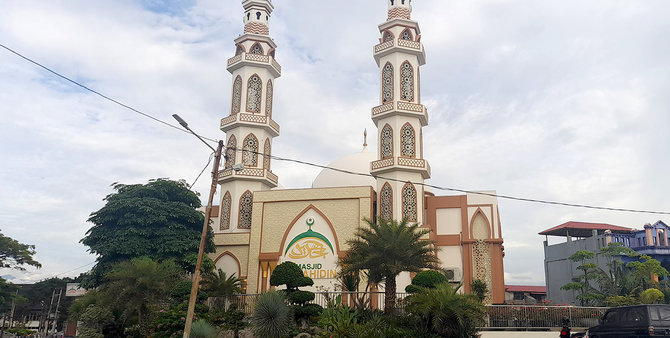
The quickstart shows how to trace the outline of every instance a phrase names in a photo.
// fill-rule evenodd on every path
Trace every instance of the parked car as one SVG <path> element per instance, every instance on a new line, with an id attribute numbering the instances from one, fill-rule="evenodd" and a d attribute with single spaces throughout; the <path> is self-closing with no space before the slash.
<path id="1" fill-rule="evenodd" d="M 670 305 L 662 304 L 649 304 L 643 305 L 620 307 L 608 309 L 603 316 L 599 325 L 589 328 L 584 338 L 612 338 L 635 337 L 641 338 L 652 337 L 670 337 Z"/>

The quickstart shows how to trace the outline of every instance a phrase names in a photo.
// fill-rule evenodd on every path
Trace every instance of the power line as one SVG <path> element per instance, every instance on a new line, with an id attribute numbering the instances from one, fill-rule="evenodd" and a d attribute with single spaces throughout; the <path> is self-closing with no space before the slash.
<path id="1" fill-rule="evenodd" d="M 212 159 L 215 154 L 215 152 L 212 152 L 209 157 L 207 164 L 203 167 L 202 171 L 200 172 L 193 182 L 190 187 L 192 188 L 195 184 L 197 181 L 208 167 L 210 164 Z"/>
<path id="2" fill-rule="evenodd" d="M 183 132 L 189 133 L 189 131 L 167 122 L 134 108 L 108 96 L 86 86 L 43 65 L 0 43 L 0 47 L 5 49 L 23 59 L 43 69 L 52 74 L 73 84 L 97 95 L 105 99 L 125 108 L 150 119 Z M 217 142 L 216 140 L 206 137 L 202 137 L 212 142 Z"/>
<path id="3" fill-rule="evenodd" d="M 621 208 L 606 207 L 574 203 L 552 201 L 495 194 L 455 188 L 445 187 L 429 184 L 412 182 L 415 184 L 440 190 L 481 195 L 511 200 L 534 203 L 599 210 L 666 215 L 670 215 L 670 212 Z M 0 43 L 0 46 L 23 59 L 69 82 L 116 104 L 165 125 L 189 134 L 189 131 L 164 121 L 145 113 L 92 89 L 53 70 L 9 48 Z M 376 177 L 368 173 L 359 173 L 341 169 L 326 166 L 300 160 L 280 157 L 272 155 L 270 157 L 277 160 L 296 163 L 340 172 L 348 174 L 377 178 L 381 178 L 389 181 L 402 182 L 407 182 L 402 180 L 383 177 Z M 216 140 L 207 137 L 201 136 L 202 138 L 212 142 L 217 142 Z M 203 169 L 196 179 L 193 184 L 199 179 L 205 169 Z M 258 152 L 252 152 L 258 155 L 266 156 Z M 244 149 L 235 149 L 239 151 Z M 211 160 L 211 156 L 208 165 Z"/>
<path id="4" fill-rule="evenodd" d="M 607 207 L 583 204 L 562 202 L 520 197 L 468 190 L 448 187 L 444 187 L 425 183 L 410 182 L 414 184 L 439 190 L 487 196 L 517 201 L 553 205 L 589 209 L 612 211 L 636 213 L 654 214 L 663 215 L 670 215 L 670 212 L 662 211 L 645 210 L 624 208 Z M 390 181 L 404 183 L 408 181 L 380 176 L 375 176 L 368 173 L 361 173 L 317 164 L 301 160 L 287 158 L 271 155 L 270 158 L 277 160 L 296 163 L 335 171 L 358 176 L 372 177 L 376 179 L 382 179 Z M 262 156 L 265 155 L 256 151 L 257 152 L 251 152 Z M 245 151 L 244 149 L 235 148 L 236 150 Z"/>

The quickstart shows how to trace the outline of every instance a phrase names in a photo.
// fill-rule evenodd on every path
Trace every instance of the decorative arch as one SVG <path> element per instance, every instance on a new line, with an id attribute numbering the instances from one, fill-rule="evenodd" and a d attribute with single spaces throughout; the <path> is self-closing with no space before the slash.
<path id="1" fill-rule="evenodd" d="M 258 155 L 259 143 L 257 139 L 254 134 L 250 134 L 246 136 L 243 142 L 243 162 L 245 166 L 256 167 L 258 164 Z"/>
<path id="2" fill-rule="evenodd" d="M 231 135 L 227 142 L 225 156 L 225 161 L 224 168 L 228 169 L 232 167 L 235 163 L 236 152 L 237 144 L 235 135 Z"/>
<path id="3" fill-rule="evenodd" d="M 226 230 L 230 228 L 230 222 L 231 212 L 232 200 L 230 192 L 226 191 L 222 200 L 221 207 L 220 226 L 220 230 Z"/>
<path id="4" fill-rule="evenodd" d="M 385 124 L 381 131 L 380 149 L 381 159 L 392 158 L 393 156 L 393 132 L 392 128 L 389 124 Z"/>
<path id="5" fill-rule="evenodd" d="M 470 237 L 477 240 L 487 240 L 491 238 L 491 224 L 489 220 L 484 213 L 480 207 L 475 212 L 470 222 Z"/>
<path id="6" fill-rule="evenodd" d="M 271 153 L 271 147 L 270 138 L 265 139 L 264 149 L 263 168 L 269 171 L 270 171 L 271 157 L 270 159 Z"/>
<path id="7" fill-rule="evenodd" d="M 331 222 L 324 213 L 312 204 L 310 204 L 293 219 L 290 224 L 286 229 L 283 236 L 280 247 L 280 251 L 285 247 L 288 236 L 290 232 L 294 226 L 308 211 L 313 210 L 323 218 L 330 229 L 335 241 L 335 251 L 339 257 L 345 253 L 340 250 L 339 240 L 336 232 L 334 227 Z"/>
<path id="8" fill-rule="evenodd" d="M 263 55 L 264 53 L 263 49 L 260 43 L 257 42 L 253 44 L 250 50 L 250 54 L 254 54 Z"/>
<path id="9" fill-rule="evenodd" d="M 238 229 L 250 229 L 252 221 L 253 196 L 251 191 L 247 190 L 241 195 L 239 203 L 239 214 Z"/>
<path id="10" fill-rule="evenodd" d="M 216 263 L 224 257 L 226 256 L 230 256 L 237 264 L 237 271 L 239 271 L 239 273 L 237 277 L 239 278 L 242 272 L 241 266 L 242 268 L 242 266 L 239 260 L 233 253 L 229 251 L 225 251 L 216 257 L 216 259 L 214 259 L 214 263 L 216 266 Z"/>
<path id="11" fill-rule="evenodd" d="M 401 66 L 401 92 L 400 99 L 407 101 L 414 101 L 414 70 L 412 66 L 409 61 L 404 61 Z"/>
<path id="12" fill-rule="evenodd" d="M 245 50 L 243 45 L 241 44 L 236 44 L 236 51 L 235 55 L 241 55 L 239 54 L 243 53 L 247 51 Z"/>
<path id="13" fill-rule="evenodd" d="M 267 83 L 266 90 L 265 112 L 266 115 L 271 118 L 272 116 L 273 93 L 273 84 L 271 79 L 269 79 Z"/>
<path id="14" fill-rule="evenodd" d="M 233 85 L 233 91 L 231 109 L 231 115 L 239 113 L 241 108 L 242 81 L 241 76 L 238 75 L 235 79 Z"/>
<path id="15" fill-rule="evenodd" d="M 401 146 L 402 144 L 401 153 L 402 156 L 414 158 L 416 154 L 416 140 L 414 128 L 412 126 L 409 122 L 406 122 L 401 129 Z"/>
<path id="16" fill-rule="evenodd" d="M 382 42 L 386 42 L 391 41 L 394 39 L 394 35 L 388 30 L 385 30 L 383 33 L 382 38 Z"/>
<path id="17" fill-rule="evenodd" d="M 415 222 L 417 221 L 417 192 L 415 188 L 412 183 L 408 182 L 403 186 L 402 192 L 402 197 L 403 219 Z"/>
<path id="18" fill-rule="evenodd" d="M 388 103 L 393 101 L 394 97 L 394 70 L 392 64 L 388 61 L 384 66 L 382 70 L 382 104 Z"/>
<path id="19" fill-rule="evenodd" d="M 393 192 L 392 188 L 388 182 L 386 182 L 380 191 L 379 206 L 379 217 L 384 220 L 390 221 L 393 217 Z"/>
<path id="20" fill-rule="evenodd" d="M 405 31 L 404 29 L 400 35 L 400 39 L 405 40 L 409 40 L 413 41 L 414 40 L 413 35 L 410 29 L 406 27 Z"/>
<path id="21" fill-rule="evenodd" d="M 260 112 L 261 103 L 262 87 L 262 81 L 259 75 L 254 74 L 248 79 L 247 90 L 247 99 L 246 110 L 247 112 L 258 113 Z"/>

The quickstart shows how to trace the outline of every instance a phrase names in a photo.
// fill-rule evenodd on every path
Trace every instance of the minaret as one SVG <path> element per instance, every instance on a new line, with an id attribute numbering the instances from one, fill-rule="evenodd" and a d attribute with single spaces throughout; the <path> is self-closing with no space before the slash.
<path id="1" fill-rule="evenodd" d="M 227 69 L 232 75 L 233 83 L 230 115 L 222 119 L 220 127 L 226 134 L 225 170 L 219 172 L 218 182 L 221 186 L 220 223 L 213 226 L 215 232 L 250 232 L 253 200 L 253 191 L 268 190 L 277 186 L 279 178 L 270 171 L 272 139 L 279 135 L 279 126 L 272 118 L 272 109 L 274 80 L 280 76 L 281 68 L 274 58 L 276 45 L 269 35 L 269 26 L 270 16 L 274 8 L 270 0 L 243 0 L 242 4 L 244 9 L 244 34 L 235 39 L 236 54 L 227 61 Z"/>
<path id="2" fill-rule="evenodd" d="M 388 19 L 378 27 L 381 34 L 380 43 L 374 47 L 374 58 L 380 69 L 380 97 L 379 106 L 372 108 L 372 120 L 377 125 L 379 145 L 378 160 L 371 163 L 371 174 L 377 177 L 377 213 L 380 218 L 398 220 L 407 219 L 412 222 L 424 223 L 424 190 L 421 184 L 430 177 L 430 167 L 423 157 L 422 128 L 429 123 L 426 108 L 421 104 L 419 67 L 425 63 L 425 55 L 417 22 L 411 20 L 411 0 L 386 0 L 388 4 Z"/>

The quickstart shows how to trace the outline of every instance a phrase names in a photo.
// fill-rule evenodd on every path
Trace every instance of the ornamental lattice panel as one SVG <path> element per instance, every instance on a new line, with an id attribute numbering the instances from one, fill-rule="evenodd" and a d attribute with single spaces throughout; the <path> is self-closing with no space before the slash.
<path id="1" fill-rule="evenodd" d="M 251 229 L 252 216 L 253 200 L 253 196 L 250 191 L 246 191 L 241 197 L 240 201 L 239 220 L 238 228 L 243 229 Z"/>

